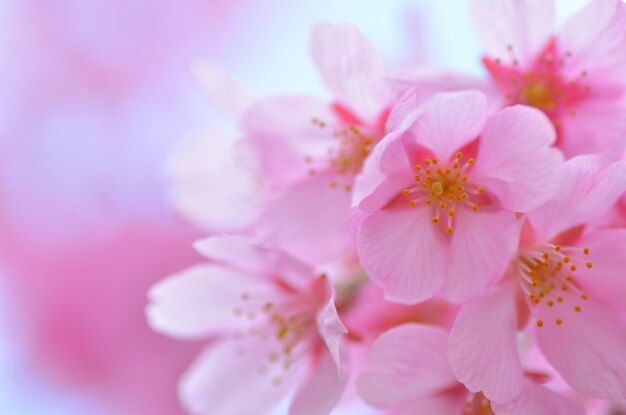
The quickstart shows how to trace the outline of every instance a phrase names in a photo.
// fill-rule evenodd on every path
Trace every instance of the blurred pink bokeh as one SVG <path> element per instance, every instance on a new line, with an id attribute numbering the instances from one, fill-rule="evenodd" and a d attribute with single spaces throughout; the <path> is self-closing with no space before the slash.
<path id="1" fill-rule="evenodd" d="M 222 44 L 216 41 L 245 2 L 218 0 L 89 0 L 57 0 L 42 2 L 34 1 L 8 3 L 2 7 L 3 27 L 0 48 L 3 63 L 0 73 L 0 244 L 4 271 L 2 284 L 11 301 L 2 311 L 11 316 L 13 333 L 25 358 L 24 367 L 62 387 L 91 393 L 111 414 L 181 414 L 176 396 L 176 381 L 198 350 L 197 345 L 177 342 L 157 335 L 148 329 L 143 314 L 146 289 L 161 277 L 196 261 L 189 244 L 197 235 L 178 221 L 168 208 L 162 170 L 173 144 L 202 118 L 202 101 L 192 84 L 186 68 L 188 58 L 200 54 L 220 55 Z"/>

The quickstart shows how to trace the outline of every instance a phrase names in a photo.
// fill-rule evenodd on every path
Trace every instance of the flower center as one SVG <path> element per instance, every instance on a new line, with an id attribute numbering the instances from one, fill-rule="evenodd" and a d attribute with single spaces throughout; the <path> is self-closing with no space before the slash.
<path id="1" fill-rule="evenodd" d="M 449 234 L 454 232 L 453 220 L 458 208 L 462 206 L 469 208 L 472 212 L 476 212 L 479 207 L 472 199 L 484 193 L 485 189 L 480 186 L 473 188 L 468 182 L 469 178 L 466 172 L 476 162 L 472 157 L 462 164 L 463 154 L 459 151 L 455 156 L 455 161 L 447 167 L 440 167 L 438 159 L 434 158 L 423 160 L 423 164 L 415 164 L 416 173 L 414 177 L 415 185 L 407 188 L 402 191 L 403 196 L 409 199 L 409 205 L 415 207 L 422 205 L 431 206 L 433 212 L 432 221 L 435 225 L 441 223 L 441 216 L 446 215 L 446 230 Z"/>
<path id="2" fill-rule="evenodd" d="M 240 302 L 233 310 L 234 315 L 244 320 L 243 328 L 234 333 L 234 337 L 239 343 L 237 353 L 242 356 L 248 352 L 245 345 L 245 339 L 249 337 L 257 337 L 270 345 L 265 361 L 260 363 L 256 369 L 259 375 L 271 375 L 272 382 L 277 386 L 281 384 L 284 372 L 289 370 L 297 357 L 302 354 L 297 350 L 306 349 L 310 346 L 310 341 L 313 335 L 315 323 L 315 313 L 308 304 L 295 297 L 272 301 L 257 298 L 249 293 L 242 293 Z"/>
<path id="3" fill-rule="evenodd" d="M 339 103 L 335 103 L 330 106 L 336 117 L 336 121 L 332 123 L 313 117 L 311 123 L 327 134 L 332 141 L 326 150 L 326 154 L 321 157 L 306 156 L 305 160 L 309 167 L 309 174 L 313 175 L 320 171 L 330 171 L 339 176 L 339 180 L 328 183 L 332 189 L 341 188 L 348 192 L 352 191 L 352 186 L 355 176 L 359 174 L 367 157 L 371 151 L 384 135 L 386 122 L 391 109 L 383 109 L 374 123 L 367 123 L 362 120 L 348 108 Z"/>
<path id="4" fill-rule="evenodd" d="M 531 65 L 526 68 L 522 69 L 512 47 L 508 47 L 510 61 L 504 62 L 500 59 L 494 59 L 484 58 L 484 63 L 493 78 L 503 91 L 508 105 L 521 104 L 529 105 L 539 109 L 546 113 L 557 127 L 563 114 L 576 115 L 575 106 L 586 98 L 590 92 L 589 86 L 583 84 L 583 80 L 588 76 L 587 71 L 582 71 L 576 79 L 564 79 L 562 72 L 572 55 L 570 51 L 561 56 L 558 54 L 556 42 L 553 40 L 548 44 Z"/>
<path id="5" fill-rule="evenodd" d="M 577 270 L 592 268 L 593 264 L 585 258 L 590 252 L 589 248 L 566 247 L 556 244 L 546 244 L 533 250 L 528 251 L 520 255 L 515 264 L 514 268 L 520 279 L 520 283 L 526 295 L 530 306 L 565 307 L 572 307 L 575 312 L 582 312 L 582 307 L 579 302 L 587 300 L 588 296 L 580 291 L 576 283 L 574 275 Z M 553 322 L 558 325 L 563 324 L 563 318 L 559 317 Z M 537 327 L 542 327 L 545 323 L 541 320 L 536 320 Z"/>
<path id="6" fill-rule="evenodd" d="M 486 398 L 482 392 L 474 394 L 469 394 L 463 411 L 463 415 L 495 415 L 491 407 L 490 401 Z"/>

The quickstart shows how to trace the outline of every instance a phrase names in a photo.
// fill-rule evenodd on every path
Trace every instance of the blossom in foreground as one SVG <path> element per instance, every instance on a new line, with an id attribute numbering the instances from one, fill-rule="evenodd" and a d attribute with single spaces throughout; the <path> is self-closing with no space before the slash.
<path id="1" fill-rule="evenodd" d="M 358 179 L 355 190 L 355 204 L 366 213 L 358 228 L 357 245 L 360 260 L 372 280 L 384 288 L 387 299 L 405 303 L 414 303 L 431 297 L 440 290 L 447 299 L 461 301 L 478 291 L 503 272 L 517 247 L 522 221 L 515 212 L 527 212 L 548 200 L 555 189 L 562 159 L 558 151 L 550 147 L 555 138 L 554 130 L 548 119 L 540 112 L 530 107 L 515 106 L 487 116 L 486 96 L 476 90 L 437 94 L 421 107 L 415 104 L 413 95 L 410 91 L 392 111 L 389 123 L 391 131 L 375 149 Z"/>
<path id="2" fill-rule="evenodd" d="M 406 324 L 394 328 L 383 334 L 374 344 L 369 357 L 371 369 L 359 377 L 358 383 L 359 392 L 365 401 L 378 408 L 385 409 L 387 415 L 435 414 L 458 415 L 575 415 L 584 413 L 582 406 L 536 383 L 537 377 L 530 373 L 524 377 L 521 395 L 515 401 L 504 404 L 489 400 L 480 391 L 472 392 L 457 380 L 449 366 L 446 353 L 448 334 L 443 328 L 420 324 Z"/>
<path id="3" fill-rule="evenodd" d="M 345 383 L 344 368 L 340 366 L 339 337 L 347 331 L 337 316 L 333 300 L 333 290 L 326 277 L 315 275 L 310 267 L 283 253 L 258 246 L 239 238 L 211 237 L 196 243 L 195 248 L 211 262 L 190 268 L 170 277 L 153 287 L 149 293 L 150 301 L 147 311 L 149 322 L 155 330 L 179 338 L 213 338 L 212 342 L 183 378 L 180 385 L 181 400 L 190 413 L 242 415 L 267 412 L 278 403 L 296 386 L 295 396 L 289 414 L 328 414 L 341 396 Z"/>
<path id="4" fill-rule="evenodd" d="M 626 188 L 626 164 L 622 161 L 608 164 L 600 157 L 588 155 L 575 157 L 566 163 L 562 180 L 553 200 L 528 214 L 528 226 L 517 254 L 500 284 L 464 304 L 461 308 L 450 334 L 449 349 L 450 364 L 456 376 L 472 391 L 482 390 L 486 396 L 502 401 L 513 400 L 522 393 L 524 382 L 516 341 L 517 330 L 524 330 L 532 334 L 545 357 L 571 387 L 582 394 L 619 401 L 626 396 L 626 325 L 618 312 L 623 311 L 626 286 L 623 273 L 626 268 L 626 229 L 594 229 L 593 222 L 610 209 Z"/>

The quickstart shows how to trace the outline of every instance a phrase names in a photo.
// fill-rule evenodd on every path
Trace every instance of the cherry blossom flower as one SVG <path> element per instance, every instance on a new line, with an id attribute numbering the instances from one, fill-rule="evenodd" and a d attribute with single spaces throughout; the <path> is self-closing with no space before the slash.
<path id="1" fill-rule="evenodd" d="M 535 376 L 531 374 L 525 377 L 523 384 L 523 392 L 515 402 L 503 404 L 488 400 L 480 391 L 473 392 L 457 381 L 448 363 L 446 353 L 448 334 L 443 328 L 420 324 L 405 324 L 394 328 L 383 334 L 373 346 L 369 357 L 371 369 L 358 379 L 359 392 L 365 401 L 378 408 L 386 409 L 386 415 L 433 414 L 466 415 L 523 415 L 527 414 L 542 415 L 572 415 L 585 413 L 582 406 L 538 384 Z"/>
<path id="2" fill-rule="evenodd" d="M 212 237 L 195 243 L 196 249 L 212 262 L 194 266 L 170 277 L 153 287 L 149 294 L 151 302 L 147 309 L 148 320 L 155 330 L 179 338 L 214 338 L 212 342 L 182 379 L 180 386 L 181 399 L 188 411 L 194 414 L 225 413 L 235 415 L 266 412 L 282 400 L 290 390 L 297 386 L 289 414 L 317 413 L 328 414 L 339 399 L 345 384 L 345 368 L 340 365 L 339 337 L 347 331 L 338 317 L 333 300 L 333 290 L 325 276 L 316 276 L 310 267 L 283 253 L 258 246 L 242 239 L 223 237 Z"/>
<path id="3" fill-rule="evenodd" d="M 490 76 L 486 81 L 443 71 L 430 71 L 419 68 L 395 72 L 394 78 L 401 88 L 408 83 L 416 85 L 422 96 L 437 91 L 479 88 L 489 96 L 490 107 L 500 108 L 517 104 L 530 105 L 543 111 L 551 120 L 557 129 L 559 146 L 568 157 L 586 153 L 601 153 L 609 155 L 621 152 L 625 147 L 626 126 L 619 120 L 626 109 L 626 5 L 620 0 L 592 0 L 581 10 L 569 18 L 559 32 L 555 33 L 555 6 L 553 0 L 470 0 L 470 12 L 476 31 L 485 51 L 483 62 Z"/>
<path id="4" fill-rule="evenodd" d="M 439 291 L 450 300 L 461 301 L 479 290 L 503 272 L 517 247 L 522 222 L 515 212 L 526 212 L 547 201 L 555 189 L 561 162 L 560 152 L 550 147 L 555 137 L 553 126 L 542 113 L 530 107 L 516 106 L 502 110 L 488 117 L 485 96 L 477 90 L 437 94 L 422 107 L 415 105 L 415 95 L 409 92 L 391 112 L 389 123 L 392 132 L 375 148 L 356 184 L 354 202 L 365 214 L 358 228 L 357 242 L 360 260 L 374 282 L 384 287 L 387 299 L 399 302 L 414 303 L 431 297 Z"/>
<path id="5" fill-rule="evenodd" d="M 523 376 L 515 337 L 518 329 L 532 333 L 545 357 L 571 387 L 581 393 L 604 399 L 622 400 L 626 394 L 626 325 L 617 312 L 624 309 L 623 298 L 626 286 L 622 277 L 626 259 L 623 254 L 626 244 L 626 229 L 598 229 L 592 226 L 595 220 L 609 210 L 626 188 L 626 165 L 623 161 L 607 164 L 600 156 L 576 156 L 566 163 L 562 180 L 553 200 L 528 214 L 528 224 L 517 254 L 500 284 L 464 304 L 451 330 L 449 348 L 450 364 L 458 379 L 473 391 L 482 390 L 489 398 L 504 401 L 515 399 L 523 390 Z M 535 323 L 527 327 L 529 319 Z"/>
<path id="6" fill-rule="evenodd" d="M 210 174 L 207 166 L 224 165 L 224 161 L 215 158 L 229 155 L 214 138 L 203 146 L 199 140 L 193 140 L 178 152 L 172 166 L 177 205 L 183 213 L 212 232 L 224 230 L 236 230 L 252 233 L 258 239 L 280 247 L 291 254 L 313 263 L 335 259 L 341 253 L 353 248 L 350 235 L 351 195 L 354 179 L 374 146 L 384 135 L 390 100 L 384 77 L 384 67 L 372 44 L 351 24 L 319 23 L 312 28 L 310 42 L 311 54 L 323 81 L 333 95 L 331 102 L 304 95 L 275 96 L 250 102 L 250 93 L 246 92 L 227 75 L 206 64 L 194 65 L 204 89 L 216 101 L 238 113 L 241 138 L 237 143 L 234 157 L 239 161 L 228 165 L 231 180 L 225 181 L 221 175 Z M 200 151 L 203 147 L 219 151 Z M 219 85 L 228 85 L 233 88 L 224 88 Z M 226 202 L 213 202 L 216 198 Z"/>

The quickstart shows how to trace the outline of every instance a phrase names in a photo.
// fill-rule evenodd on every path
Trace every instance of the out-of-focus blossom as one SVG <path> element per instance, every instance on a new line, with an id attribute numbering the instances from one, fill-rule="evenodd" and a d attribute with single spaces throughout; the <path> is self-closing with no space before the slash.
<path id="1" fill-rule="evenodd" d="M 316 276 L 313 269 L 285 254 L 233 238 L 213 237 L 197 242 L 196 249 L 212 262 L 190 268 L 161 282 L 151 289 L 147 315 L 153 328 L 163 333 L 182 338 L 205 338 L 212 335 L 217 338 L 194 364 L 181 382 L 181 400 L 192 414 L 226 413 L 236 415 L 266 412 L 279 403 L 295 385 L 298 389 L 290 408 L 290 414 L 314 413 L 328 414 L 341 397 L 346 377 L 340 364 L 340 337 L 346 330 L 335 309 L 333 289 L 325 275 Z"/>
<path id="2" fill-rule="evenodd" d="M 437 94 L 421 108 L 413 103 L 414 95 L 410 93 L 395 107 L 390 117 L 390 133 L 375 149 L 357 183 L 355 197 L 357 205 L 368 213 L 358 228 L 358 248 L 360 260 L 372 279 L 384 288 L 388 299 L 400 302 L 413 303 L 431 297 L 440 290 L 447 299 L 460 301 L 482 289 L 503 271 L 516 249 L 522 222 L 514 212 L 526 212 L 548 200 L 558 183 L 556 179 L 561 161 L 560 153 L 550 147 L 554 140 L 554 130 L 544 115 L 531 108 L 520 106 L 505 109 L 487 117 L 486 97 L 477 91 Z"/>
<path id="3" fill-rule="evenodd" d="M 268 241 L 301 258 L 314 262 L 331 260 L 351 246 L 350 227 L 350 196 L 354 181 L 370 151 L 384 134 L 389 107 L 389 93 L 385 84 L 383 64 L 369 41 L 353 25 L 321 23 L 312 28 L 310 45 L 313 59 L 324 82 L 334 95 L 335 101 L 331 104 L 309 96 L 280 96 L 258 100 L 240 114 L 242 137 L 235 150 L 240 162 L 239 168 L 229 168 L 233 178 L 225 189 L 222 176 L 209 179 L 205 167 L 195 172 L 206 176 L 195 178 L 186 166 L 201 165 L 197 150 L 203 140 L 190 141 L 178 154 L 172 166 L 176 203 L 183 212 L 190 212 L 193 220 L 216 230 L 237 228 L 251 231 L 259 240 Z M 214 67 L 198 67 L 199 79 L 213 99 L 227 107 L 241 109 L 242 89 L 231 81 L 226 82 L 232 89 L 217 88 L 228 76 L 217 72 Z M 214 220 L 217 213 L 222 218 L 228 214 L 206 206 L 215 198 L 248 202 L 235 208 L 237 219 L 248 218 L 248 223 Z M 254 179 L 241 181 L 249 174 L 245 170 L 254 172 Z M 221 147 L 215 143 L 217 137 L 211 137 L 211 146 Z M 231 147 L 227 144 L 223 154 L 228 155 Z M 203 196 L 209 194 L 216 196 L 210 200 Z M 227 213 L 231 208 L 230 204 L 223 207 Z"/>
<path id="4" fill-rule="evenodd" d="M 514 402 L 500 403 L 488 400 L 481 391 L 473 392 L 457 381 L 449 366 L 446 353 L 448 334 L 443 328 L 419 324 L 406 324 L 394 328 L 383 334 L 373 346 L 370 355 L 371 369 L 358 379 L 359 393 L 366 401 L 376 407 L 387 410 L 384 414 L 393 415 L 429 414 L 470 415 L 520 415 L 524 414 L 547 415 L 582 415 L 585 411 L 580 404 L 570 400 L 538 384 L 534 375 L 530 374 L 524 379 L 522 393 Z"/>
<path id="5" fill-rule="evenodd" d="M 503 401 L 515 399 L 523 390 L 523 378 L 515 337 L 517 329 L 531 331 L 532 326 L 526 327 L 529 320 L 535 320 L 534 336 L 547 359 L 571 387 L 582 393 L 605 399 L 621 400 L 626 396 L 626 357 L 621 351 L 626 348 L 626 326 L 616 310 L 623 310 L 624 280 L 623 276 L 626 233 L 623 229 L 592 229 L 593 221 L 609 210 L 626 188 L 626 166 L 623 161 L 607 165 L 597 156 L 579 156 L 566 162 L 563 177 L 552 201 L 529 213 L 528 226 L 516 257 L 501 283 L 463 305 L 451 331 L 449 353 L 451 366 L 458 379 L 472 390 L 481 390 L 490 398 Z"/>

